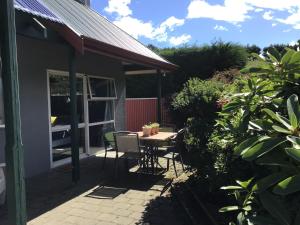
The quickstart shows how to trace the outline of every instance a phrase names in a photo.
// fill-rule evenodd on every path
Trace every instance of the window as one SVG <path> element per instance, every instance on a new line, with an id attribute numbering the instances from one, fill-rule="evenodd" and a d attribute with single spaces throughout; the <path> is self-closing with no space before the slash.
<path id="1" fill-rule="evenodd" d="M 115 83 L 114 80 L 110 79 L 100 78 L 89 77 L 88 79 L 89 91 L 89 98 L 92 99 L 115 99 L 117 98 L 116 93 Z"/>
<path id="2" fill-rule="evenodd" d="M 71 115 L 70 108 L 70 93 L 69 80 L 69 76 L 65 76 L 53 74 L 50 74 L 49 79 L 50 83 L 50 87 L 51 117 L 52 126 L 66 125 L 70 124 Z M 84 123 L 83 92 L 83 78 L 77 78 L 77 111 L 79 123 Z"/>

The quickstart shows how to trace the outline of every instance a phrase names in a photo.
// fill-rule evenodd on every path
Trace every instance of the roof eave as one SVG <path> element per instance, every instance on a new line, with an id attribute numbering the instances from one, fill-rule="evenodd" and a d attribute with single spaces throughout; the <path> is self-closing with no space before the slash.
<path id="1" fill-rule="evenodd" d="M 144 65 L 158 69 L 168 71 L 173 71 L 178 69 L 179 67 L 178 66 L 174 64 L 161 61 L 141 55 L 124 49 L 101 42 L 88 37 L 83 37 L 84 46 L 84 50 L 85 50 L 103 55 L 107 55 L 125 60 L 126 61 L 132 62 Z"/>

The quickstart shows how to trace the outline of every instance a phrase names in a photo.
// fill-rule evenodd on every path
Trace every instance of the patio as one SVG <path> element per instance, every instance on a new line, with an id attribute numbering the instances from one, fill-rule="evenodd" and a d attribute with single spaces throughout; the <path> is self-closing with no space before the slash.
<path id="1" fill-rule="evenodd" d="M 140 175 L 135 172 L 136 168 L 134 164 L 130 169 L 130 173 L 126 173 L 124 167 L 119 168 L 125 171 L 119 174 L 119 179 L 113 179 L 113 163 L 114 159 L 109 156 L 105 170 L 102 169 L 103 153 L 98 155 L 81 161 L 81 180 L 77 185 L 73 185 L 71 181 L 71 166 L 60 167 L 48 173 L 26 180 L 28 219 L 27 219 L 29 225 L 53 225 L 57 224 L 61 225 L 82 224 L 88 225 L 133 224 L 186 224 L 184 215 L 180 207 L 168 196 L 169 192 L 163 190 L 166 186 L 175 176 L 171 167 L 169 171 L 160 175 Z M 0 210 L 0 225 L 8 225 L 5 208 L 3 206 Z M 181 174 L 180 166 L 178 164 L 178 172 Z M 165 164 L 165 160 L 160 163 Z"/>

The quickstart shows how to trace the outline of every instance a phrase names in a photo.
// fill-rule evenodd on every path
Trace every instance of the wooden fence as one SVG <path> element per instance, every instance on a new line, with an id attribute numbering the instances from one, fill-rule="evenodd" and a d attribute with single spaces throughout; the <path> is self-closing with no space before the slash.
<path id="1" fill-rule="evenodd" d="M 141 130 L 143 125 L 146 124 L 153 122 L 157 122 L 157 98 L 129 98 L 127 99 L 126 100 L 126 128 L 127 130 L 136 132 Z M 166 124 L 171 122 L 170 121 L 170 117 L 168 109 L 165 104 L 165 100 L 163 99 L 162 98 L 161 105 L 161 111 L 162 123 Z"/>

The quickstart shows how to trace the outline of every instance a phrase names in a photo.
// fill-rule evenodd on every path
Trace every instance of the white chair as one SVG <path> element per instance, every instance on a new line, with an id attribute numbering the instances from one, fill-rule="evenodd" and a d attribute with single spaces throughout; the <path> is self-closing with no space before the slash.
<path id="1" fill-rule="evenodd" d="M 129 132 L 125 131 L 120 131 L 122 132 L 115 132 L 113 133 L 115 142 L 116 153 L 115 166 L 115 171 L 117 175 L 118 169 L 118 165 L 119 153 L 123 153 L 122 159 L 123 158 L 127 159 L 126 160 L 127 166 L 128 169 L 128 159 L 137 159 L 139 164 L 139 168 L 141 168 L 143 164 L 144 154 L 140 145 L 138 134 L 136 133 Z"/>
<path id="2" fill-rule="evenodd" d="M 3 205 L 5 203 L 6 191 L 6 187 L 5 176 L 4 172 L 5 164 L 0 164 L 0 205 Z"/>

